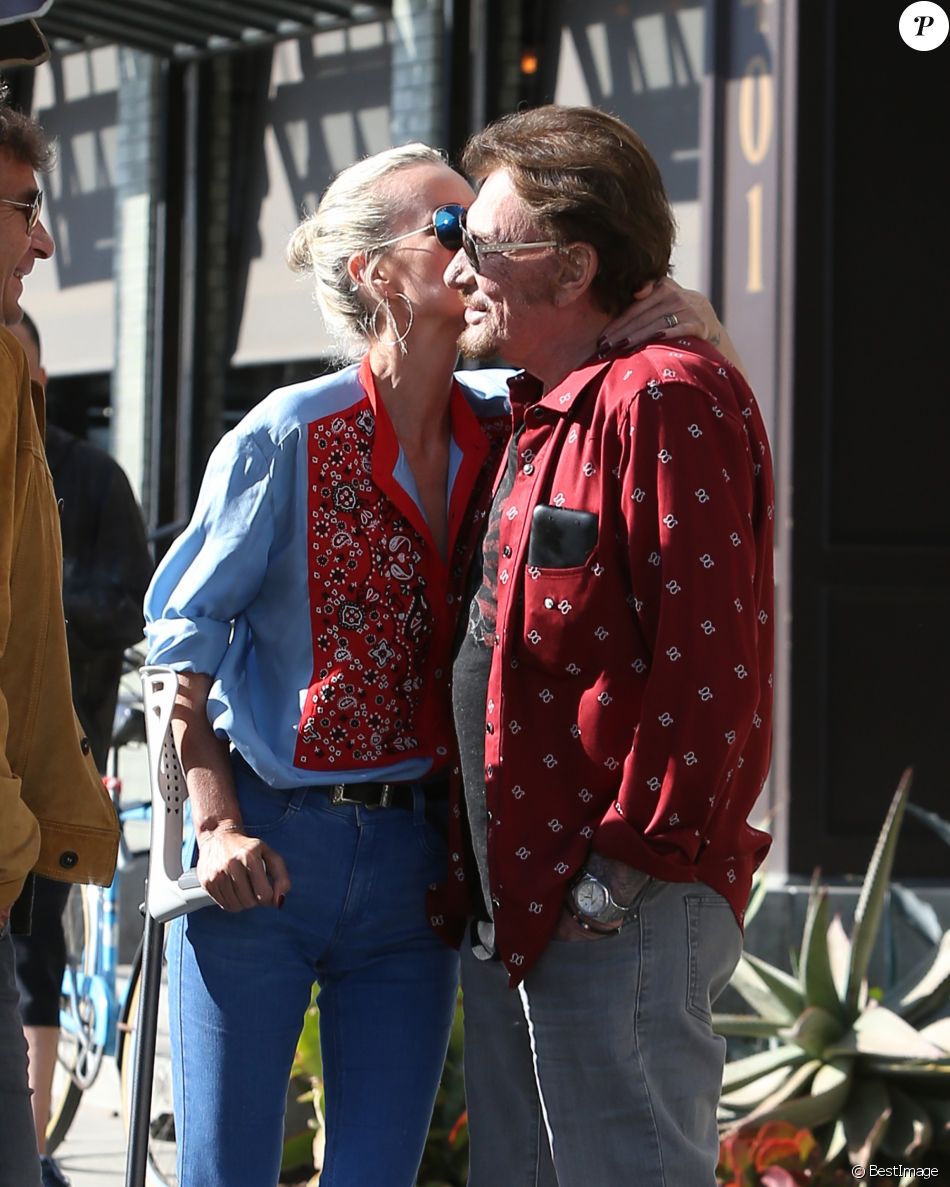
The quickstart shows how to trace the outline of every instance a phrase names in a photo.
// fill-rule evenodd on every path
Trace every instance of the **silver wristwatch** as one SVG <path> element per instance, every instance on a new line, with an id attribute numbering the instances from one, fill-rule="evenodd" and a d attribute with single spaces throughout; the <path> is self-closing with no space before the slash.
<path id="1" fill-rule="evenodd" d="M 628 916 L 629 908 L 622 906 L 614 900 L 608 886 L 598 878 L 586 871 L 582 871 L 572 884 L 569 893 L 569 899 L 572 909 L 581 921 L 587 921 L 598 926 L 610 927 L 623 921 Z"/>

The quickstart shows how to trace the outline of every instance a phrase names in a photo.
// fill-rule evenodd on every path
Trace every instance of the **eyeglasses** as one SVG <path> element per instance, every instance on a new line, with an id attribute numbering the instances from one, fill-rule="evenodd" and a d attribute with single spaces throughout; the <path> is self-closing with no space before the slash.
<path id="1" fill-rule="evenodd" d="M 460 221 L 460 246 L 464 251 L 467 259 L 476 275 L 481 273 L 481 257 L 490 254 L 510 253 L 559 246 L 555 240 L 525 242 L 505 242 L 483 243 L 477 241 L 468 230 L 465 221 L 467 211 L 463 211 Z"/>
<path id="2" fill-rule="evenodd" d="M 485 255 L 529 250 L 558 246 L 556 241 L 482 243 L 475 240 L 465 225 L 466 207 L 456 204 L 450 204 L 435 209 L 430 222 L 424 226 L 402 234 L 384 242 L 377 247 L 381 250 L 412 236 L 432 231 L 440 245 L 454 253 L 462 248 L 475 273 L 481 273 L 481 257 Z"/>
<path id="3" fill-rule="evenodd" d="M 26 218 L 28 234 L 32 234 L 39 220 L 42 209 L 43 199 L 43 192 L 39 190 L 33 200 L 27 203 L 4 198 L 0 198 L 0 203 L 8 205 L 27 211 Z"/>

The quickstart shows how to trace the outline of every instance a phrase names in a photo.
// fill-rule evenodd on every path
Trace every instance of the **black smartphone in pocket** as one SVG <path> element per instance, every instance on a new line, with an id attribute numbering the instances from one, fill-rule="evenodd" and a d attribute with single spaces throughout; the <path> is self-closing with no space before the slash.
<path id="1" fill-rule="evenodd" d="M 596 513 L 547 505 L 537 505 L 533 513 L 528 545 L 527 564 L 543 568 L 569 568 L 583 566 L 597 543 L 598 523 Z"/>

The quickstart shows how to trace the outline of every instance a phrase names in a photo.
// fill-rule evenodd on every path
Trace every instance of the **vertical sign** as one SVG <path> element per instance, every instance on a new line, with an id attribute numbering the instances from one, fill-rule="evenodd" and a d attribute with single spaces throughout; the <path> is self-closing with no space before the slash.
<path id="1" fill-rule="evenodd" d="M 729 32 L 726 61 L 718 65 L 725 80 L 723 116 L 722 267 L 723 318 L 744 359 L 774 445 L 777 422 L 778 291 L 780 252 L 780 196 L 779 27 L 783 0 L 728 0 Z"/>

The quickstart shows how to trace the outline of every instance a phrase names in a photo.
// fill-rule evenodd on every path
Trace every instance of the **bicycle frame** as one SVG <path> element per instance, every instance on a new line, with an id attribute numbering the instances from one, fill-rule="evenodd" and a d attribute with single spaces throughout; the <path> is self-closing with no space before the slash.
<path id="1" fill-rule="evenodd" d="M 121 826 L 118 870 L 109 888 L 83 886 L 84 909 L 87 918 L 86 947 L 81 963 L 67 962 L 61 989 L 60 1031 L 77 1043 L 77 1059 L 72 1074 L 78 1085 L 85 1090 L 93 1083 L 105 1056 L 114 1056 L 117 1048 L 117 1027 L 125 999 L 117 995 L 118 935 L 118 889 L 120 873 L 132 858 L 123 830 L 128 822 L 150 819 L 151 807 L 148 803 L 125 808 L 119 804 L 120 782 L 112 777 L 109 789 Z"/>

